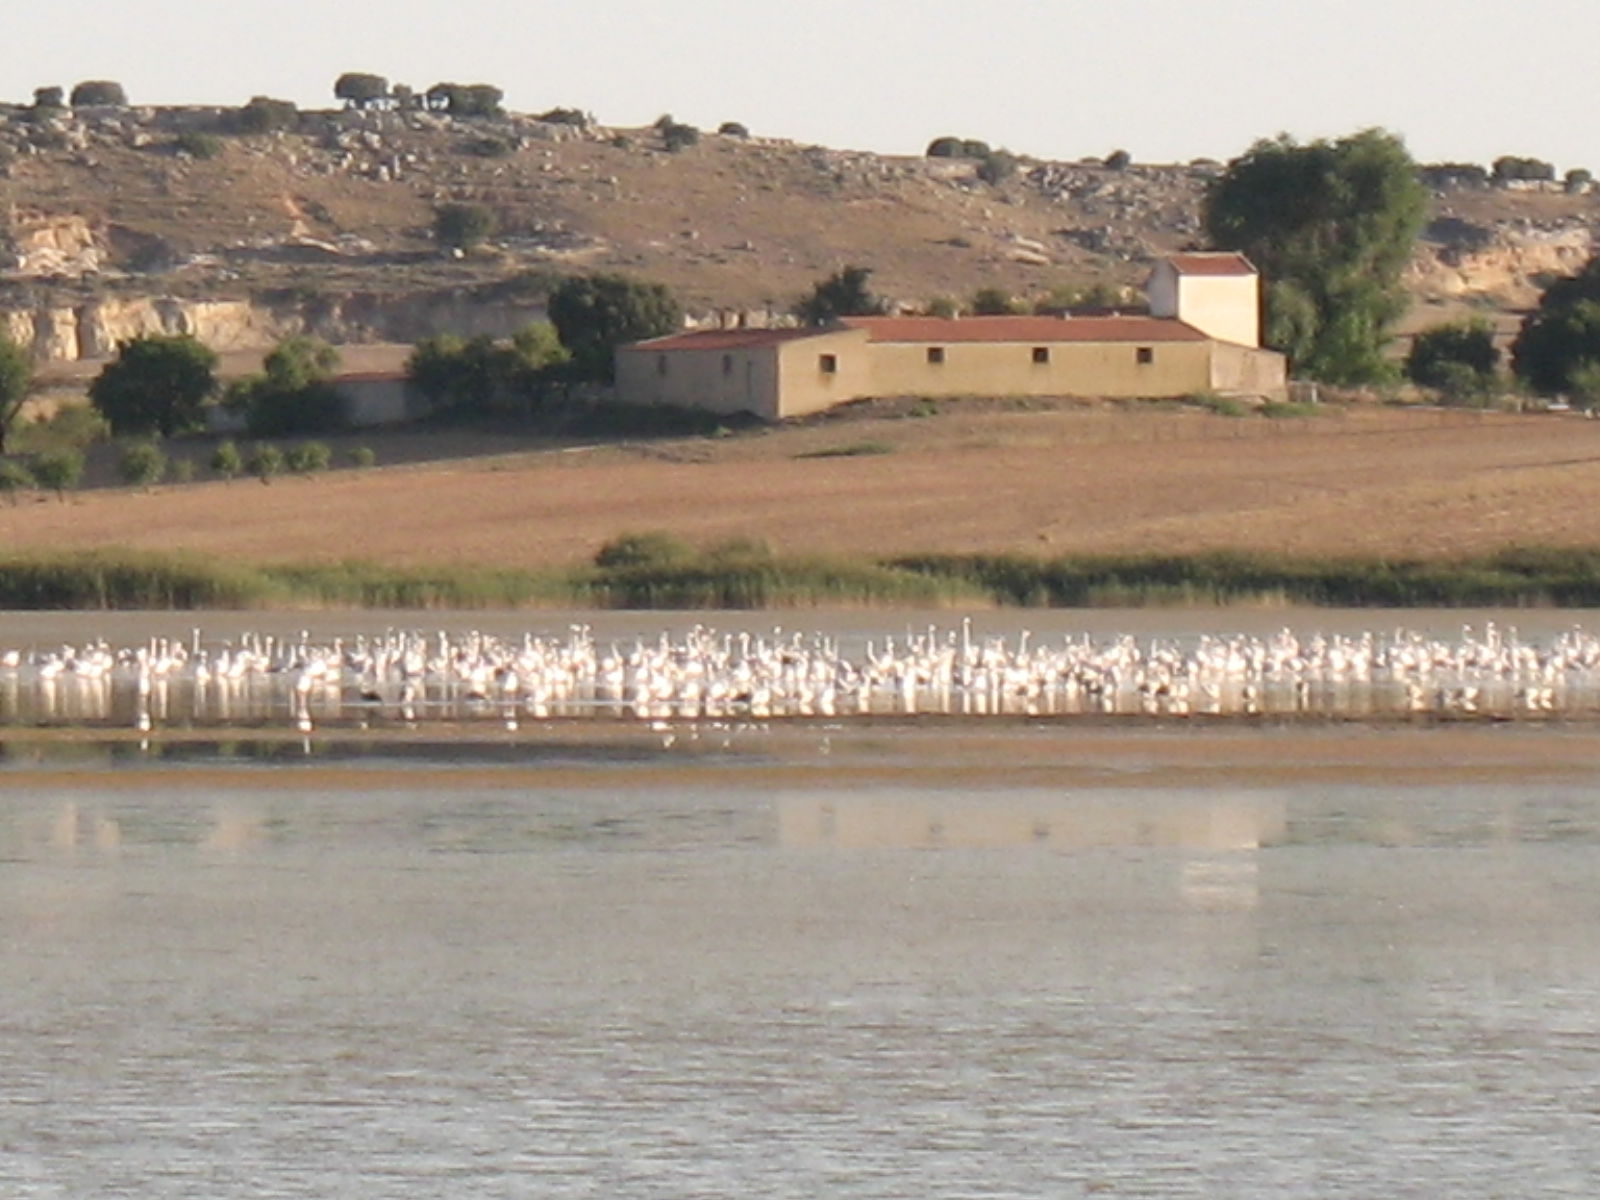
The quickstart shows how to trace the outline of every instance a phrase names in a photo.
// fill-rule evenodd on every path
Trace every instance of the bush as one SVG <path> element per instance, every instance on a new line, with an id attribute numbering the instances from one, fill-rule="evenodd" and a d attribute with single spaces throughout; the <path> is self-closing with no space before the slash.
<path id="1" fill-rule="evenodd" d="M 245 464 L 247 470 L 264 484 L 269 483 L 272 477 L 281 473 L 285 464 L 283 452 L 275 445 L 268 443 L 260 443 L 253 448 Z"/>
<path id="2" fill-rule="evenodd" d="M 700 131 L 691 125 L 673 122 L 661 130 L 662 141 L 666 151 L 675 153 L 695 145 L 700 141 Z"/>
<path id="3" fill-rule="evenodd" d="M 32 474 L 41 487 L 55 491 L 59 499 L 64 501 L 64 490 L 75 487 L 82 478 L 84 467 L 84 456 L 76 450 L 64 449 L 38 454 L 32 465 Z"/>
<path id="4" fill-rule="evenodd" d="M 1114 171 L 1124 171 L 1131 163 L 1131 155 L 1125 149 L 1117 149 L 1104 158 L 1104 167 Z"/>
<path id="5" fill-rule="evenodd" d="M 218 445 L 210 458 L 209 465 L 212 471 L 226 480 L 230 480 L 237 476 L 244 468 L 244 460 L 236 444 L 231 440 L 226 440 Z"/>
<path id="6" fill-rule="evenodd" d="M 543 123 L 565 125 L 581 128 L 586 128 L 593 124 L 593 119 L 586 113 L 579 109 L 557 107 L 537 115 L 533 118 Z"/>
<path id="7" fill-rule="evenodd" d="M 293 102 L 262 96 L 255 96 L 227 121 L 232 130 L 242 134 L 257 134 L 297 128 L 299 120 L 299 110 Z"/>
<path id="8" fill-rule="evenodd" d="M 991 185 L 998 185 L 1015 174 L 1017 170 L 1017 159 L 1005 150 L 991 152 L 981 157 L 977 166 L 976 173 L 980 179 Z"/>
<path id="9" fill-rule="evenodd" d="M 687 563 L 695 557 L 695 549 L 677 536 L 663 530 L 623 534 L 605 543 L 594 556 L 594 566 L 608 570 L 666 566 Z"/>
<path id="10" fill-rule="evenodd" d="M 351 465 L 357 468 L 371 468 L 377 463 L 377 455 L 371 447 L 361 446 L 351 449 L 348 456 Z"/>
<path id="11" fill-rule="evenodd" d="M 185 131 L 175 138 L 173 144 L 174 149 L 197 160 L 208 160 L 218 157 L 223 151 L 223 144 L 216 136 L 196 131 Z"/>
<path id="12" fill-rule="evenodd" d="M 496 223 L 493 213 L 483 206 L 466 204 L 445 204 L 436 209 L 434 220 L 434 237 L 439 244 L 453 249 L 466 250 L 478 245 L 493 233 Z"/>
<path id="13" fill-rule="evenodd" d="M 510 156 L 516 147 L 510 142 L 499 137 L 487 136 L 473 139 L 465 144 L 464 151 L 469 154 L 486 158 L 500 158 Z"/>
<path id="14" fill-rule="evenodd" d="M 998 287 L 987 286 L 974 293 L 972 300 L 972 312 L 976 315 L 1012 315 L 1019 311 L 1016 301 L 1010 293 Z"/>
<path id="15" fill-rule="evenodd" d="M 750 138 L 750 131 L 743 123 L 735 121 L 722 122 L 717 131 L 721 136 L 745 139 Z"/>
<path id="16" fill-rule="evenodd" d="M 945 158 L 960 157 L 962 146 L 961 139 L 947 135 L 934 138 L 929 144 L 925 152 L 925 157 L 938 158 Z"/>
<path id="17" fill-rule="evenodd" d="M 308 441 L 291 448 L 285 458 L 289 470 L 299 474 L 308 474 L 329 469 L 332 459 L 331 449 L 325 442 L 315 441 Z"/>
<path id="18" fill-rule="evenodd" d="M 1476 391 L 1485 391 L 1491 383 L 1500 355 L 1494 344 L 1493 330 L 1483 319 L 1469 319 L 1435 326 L 1418 334 L 1405 361 L 1406 376 L 1421 386 L 1443 390 L 1459 389 L 1465 379 L 1458 366 L 1477 376 Z"/>
<path id="19" fill-rule="evenodd" d="M 186 458 L 171 461 L 169 476 L 176 482 L 185 484 L 193 481 L 197 475 L 195 464 L 192 460 Z"/>
<path id="20" fill-rule="evenodd" d="M 167 458 L 158 445 L 152 441 L 129 442 L 122 450 L 118 462 L 119 477 L 128 485 L 147 488 L 159 482 L 167 471 Z"/>
<path id="21" fill-rule="evenodd" d="M 0 459 L 0 489 L 10 500 L 12 504 L 16 504 L 16 493 L 35 486 L 36 482 L 32 472 L 20 460 L 8 459 Z"/>

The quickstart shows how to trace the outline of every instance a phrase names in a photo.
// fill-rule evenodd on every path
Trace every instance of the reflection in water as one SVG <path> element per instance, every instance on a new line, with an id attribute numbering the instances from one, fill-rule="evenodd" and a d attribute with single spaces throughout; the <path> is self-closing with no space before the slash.
<path id="1" fill-rule="evenodd" d="M 1287 803 L 1280 797 L 1257 795 L 1230 797 L 1163 796 L 1149 793 L 1085 796 L 1007 791 L 977 793 L 877 789 L 846 793 L 781 793 L 777 798 L 780 838 L 785 845 L 848 848 L 983 848 L 1034 845 L 1063 849 L 1102 847 L 1173 847 L 1212 851 L 1247 850 L 1282 841 L 1287 824 Z"/>
<path id="2" fill-rule="evenodd" d="M 364 784 L 359 761 L 294 787 L 260 787 L 260 768 L 140 790 L 113 770 L 89 785 L 9 787 L 0 797 L 1 1131 L 7 1200 L 109 1195 L 263 1200 L 342 1195 L 724 1196 L 917 1200 L 933 1195 L 1242 1197 L 1587 1195 L 1600 1166 L 1593 1121 L 1600 1066 L 1600 794 L 1590 786 L 1500 784 L 1055 790 L 1011 786 L 1004 766 L 979 790 L 707 782 L 571 789 L 519 775 L 520 786 Z"/>

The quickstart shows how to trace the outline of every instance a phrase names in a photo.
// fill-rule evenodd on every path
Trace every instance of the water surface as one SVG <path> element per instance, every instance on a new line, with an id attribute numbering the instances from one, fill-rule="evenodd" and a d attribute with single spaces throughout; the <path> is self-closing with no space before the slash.
<path id="1" fill-rule="evenodd" d="M 261 744 L 10 742 L 0 780 L 0 1159 L 15 1197 L 816 1196 L 1581 1196 L 1600 1175 L 1600 794 L 1592 734 L 1564 729 L 1081 731 L 956 726 L 860 731 L 729 729 L 521 734 L 485 748 L 282 739 Z"/>

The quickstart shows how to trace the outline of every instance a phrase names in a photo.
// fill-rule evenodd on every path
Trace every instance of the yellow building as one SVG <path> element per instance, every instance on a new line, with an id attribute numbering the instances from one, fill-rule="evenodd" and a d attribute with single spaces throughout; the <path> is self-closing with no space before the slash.
<path id="1" fill-rule="evenodd" d="M 666 404 L 732 414 L 744 411 L 769 420 L 808 415 L 855 399 L 892 397 L 1033 396 L 1174 397 L 1205 391 L 1278 399 L 1287 392 L 1285 359 L 1259 347 L 1259 279 L 1241 255 L 1183 255 L 1162 264 L 1151 278 L 1152 314 L 1135 316 L 851 317 L 822 328 L 695 331 L 649 340 L 619 349 L 616 359 L 617 394 L 627 402 Z"/>

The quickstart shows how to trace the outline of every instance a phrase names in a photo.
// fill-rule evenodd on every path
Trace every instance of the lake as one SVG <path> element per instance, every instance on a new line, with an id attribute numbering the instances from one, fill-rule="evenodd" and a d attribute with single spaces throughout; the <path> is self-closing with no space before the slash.
<path id="1" fill-rule="evenodd" d="M 1092 723 L 905 719 L 885 722 L 561 721 L 333 731 L 9 729 L 0 734 L 0 1153 L 8 1197 L 552 1196 L 556 1197 L 1587 1196 L 1600 1172 L 1600 728 L 1578 721 L 1371 726 L 1358 722 Z M 983 614 L 986 628 L 1139 629 L 1169 636 L 1285 622 L 1285 614 Z M 190 617 L 43 615 L 0 618 L 6 645 L 183 635 Z M 717 625 L 828 627 L 845 639 L 921 626 L 922 616 L 716 617 Z M 336 637 L 391 618 L 203 616 L 204 631 L 273 622 Z M 1289 614 L 1303 628 L 1418 626 L 1418 614 Z M 679 618 L 616 614 L 593 618 L 631 638 Z M 1526 627 L 1561 630 L 1584 614 L 1517 614 Z M 1490 615 L 1422 614 L 1444 632 Z M 529 616 L 458 619 L 520 629 Z"/>

